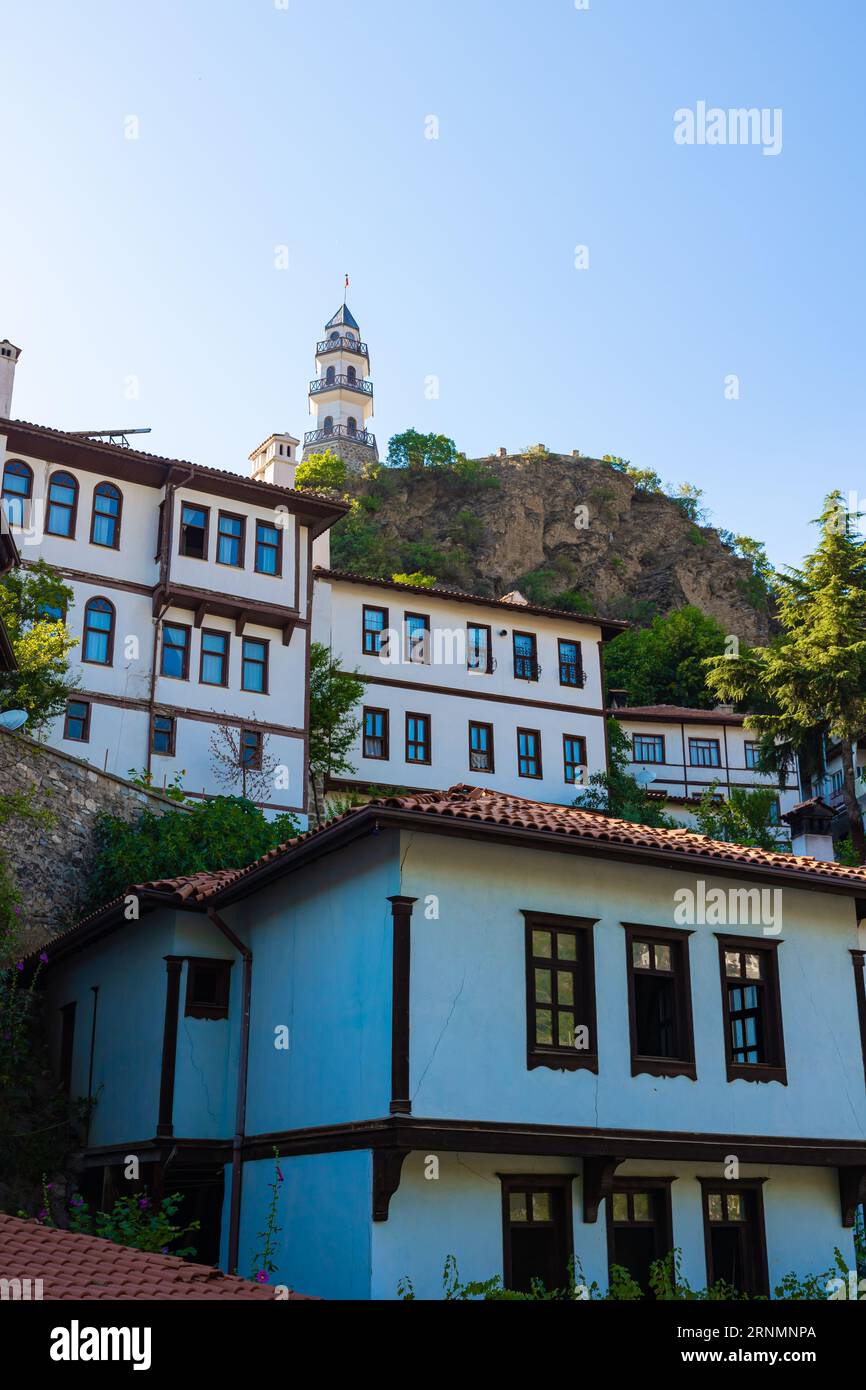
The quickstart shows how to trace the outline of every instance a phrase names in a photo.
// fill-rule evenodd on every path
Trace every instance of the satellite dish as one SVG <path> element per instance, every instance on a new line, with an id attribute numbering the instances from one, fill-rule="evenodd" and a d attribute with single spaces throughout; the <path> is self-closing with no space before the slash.
<path id="1" fill-rule="evenodd" d="M 655 774 L 647 768 L 643 768 L 635 774 L 635 779 L 645 790 L 651 783 L 655 781 Z"/>
<path id="2" fill-rule="evenodd" d="M 9 731 L 15 731 L 22 727 L 28 721 L 28 715 L 26 711 L 18 709 L 11 709 L 0 714 L 0 728 Z"/>

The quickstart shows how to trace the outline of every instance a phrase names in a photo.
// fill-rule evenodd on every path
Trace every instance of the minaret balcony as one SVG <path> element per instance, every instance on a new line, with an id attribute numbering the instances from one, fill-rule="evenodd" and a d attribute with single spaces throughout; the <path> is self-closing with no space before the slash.
<path id="1" fill-rule="evenodd" d="M 309 395 L 316 395 L 332 391 L 348 390 L 369 396 L 373 396 L 373 386 L 370 380 L 362 380 L 344 373 L 333 375 L 315 378 L 310 382 Z"/>
<path id="2" fill-rule="evenodd" d="M 352 352 L 365 358 L 369 357 L 367 344 L 354 338 L 340 336 L 317 342 L 316 355 L 320 356 L 335 352 Z"/>
<path id="3" fill-rule="evenodd" d="M 374 448 L 376 443 L 374 434 L 369 431 L 355 428 L 354 430 L 345 425 L 339 424 L 327 429 L 319 429 L 307 432 L 304 436 L 304 447 L 334 439 L 344 439 Z"/>

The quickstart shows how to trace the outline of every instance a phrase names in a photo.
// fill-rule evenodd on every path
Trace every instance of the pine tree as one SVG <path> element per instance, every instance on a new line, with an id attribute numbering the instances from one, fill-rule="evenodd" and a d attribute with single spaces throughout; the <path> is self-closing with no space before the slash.
<path id="1" fill-rule="evenodd" d="M 774 578 L 782 634 L 766 648 L 754 648 L 742 657 L 717 656 L 707 661 L 709 687 L 718 698 L 736 702 L 745 701 L 762 711 L 748 716 L 745 724 L 767 739 L 781 739 L 795 750 L 805 745 L 816 726 L 822 726 L 831 739 L 840 743 L 844 777 L 843 794 L 853 844 L 860 862 L 866 864 L 866 834 L 856 786 L 856 744 L 866 731 L 866 542 L 859 533 L 859 513 L 848 513 L 838 490 L 827 496 L 819 519 L 821 541 L 799 568 L 789 567 Z"/>

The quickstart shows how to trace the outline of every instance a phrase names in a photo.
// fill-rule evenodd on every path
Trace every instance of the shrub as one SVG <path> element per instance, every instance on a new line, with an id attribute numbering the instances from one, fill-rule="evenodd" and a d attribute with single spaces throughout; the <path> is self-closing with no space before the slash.
<path id="1" fill-rule="evenodd" d="M 346 483 L 347 472 L 345 461 L 330 450 L 326 450 L 321 453 L 312 455 L 297 465 L 295 476 L 295 487 L 302 490 L 325 489 L 341 489 Z"/>

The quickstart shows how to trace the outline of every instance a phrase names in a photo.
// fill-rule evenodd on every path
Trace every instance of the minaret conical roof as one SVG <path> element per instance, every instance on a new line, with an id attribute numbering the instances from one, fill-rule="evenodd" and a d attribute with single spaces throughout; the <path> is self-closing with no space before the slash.
<path id="1" fill-rule="evenodd" d="M 345 303 L 343 303 L 338 311 L 328 322 L 325 326 L 327 329 L 344 326 L 349 327 L 360 333 L 359 325 Z"/>

